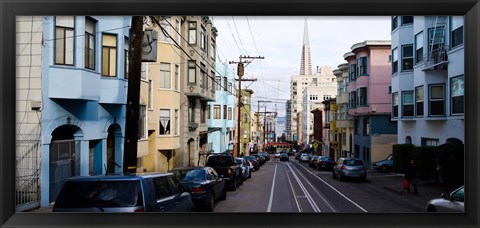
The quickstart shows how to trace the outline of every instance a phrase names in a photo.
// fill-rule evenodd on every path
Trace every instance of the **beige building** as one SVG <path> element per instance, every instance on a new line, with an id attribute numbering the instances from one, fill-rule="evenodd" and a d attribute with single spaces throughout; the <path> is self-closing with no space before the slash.
<path id="1" fill-rule="evenodd" d="M 335 116 L 336 126 L 338 133 L 338 149 L 340 157 L 347 157 L 352 156 L 353 135 L 353 119 L 348 115 L 349 95 L 347 88 L 349 80 L 348 64 L 344 63 L 339 65 L 333 72 L 337 79 L 338 88 L 337 92 L 336 103 L 337 108 Z"/>

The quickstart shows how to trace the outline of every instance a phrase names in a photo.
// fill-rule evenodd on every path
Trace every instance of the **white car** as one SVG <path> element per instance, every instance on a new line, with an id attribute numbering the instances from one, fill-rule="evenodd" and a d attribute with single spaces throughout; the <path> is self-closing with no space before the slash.
<path id="1" fill-rule="evenodd" d="M 280 152 L 276 152 L 274 156 L 274 158 L 280 158 Z"/>
<path id="2" fill-rule="evenodd" d="M 243 158 L 236 158 L 236 163 L 239 164 L 242 170 L 243 178 L 243 180 L 246 180 L 251 177 L 251 175 L 250 162 Z"/>
<path id="3" fill-rule="evenodd" d="M 299 160 L 301 162 L 308 162 L 310 160 L 310 156 L 307 154 L 304 153 L 300 155 Z"/>
<path id="4" fill-rule="evenodd" d="M 464 186 L 462 186 L 455 190 L 449 194 L 445 193 L 442 193 L 442 198 L 438 198 L 430 200 L 427 204 L 426 208 L 427 212 L 460 212 L 464 213 L 465 212 L 464 207 Z"/>

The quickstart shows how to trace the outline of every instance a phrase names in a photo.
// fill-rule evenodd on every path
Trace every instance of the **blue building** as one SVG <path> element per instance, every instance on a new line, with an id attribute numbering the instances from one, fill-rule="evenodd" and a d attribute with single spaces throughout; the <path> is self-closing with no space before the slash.
<path id="1" fill-rule="evenodd" d="M 132 17 L 122 16 L 48 16 L 43 18 L 43 38 L 44 44 L 41 51 L 42 58 L 41 71 L 42 94 L 41 121 L 41 160 L 40 167 L 41 207 L 45 207 L 54 201 L 65 179 L 71 176 L 81 176 L 119 172 L 123 170 L 123 155 L 128 77 L 128 60 L 127 56 L 129 40 L 128 35 Z"/>
<path id="2" fill-rule="evenodd" d="M 209 151 L 218 152 L 222 152 L 234 148 L 230 145 L 234 140 L 233 132 L 235 124 L 235 117 L 236 97 L 234 96 L 235 74 L 232 70 L 227 67 L 230 66 L 226 63 L 216 63 L 217 70 L 215 80 L 215 102 L 209 102 L 208 107 L 209 113 L 208 120 L 209 118 L 208 128 L 209 126 L 208 143 Z"/>

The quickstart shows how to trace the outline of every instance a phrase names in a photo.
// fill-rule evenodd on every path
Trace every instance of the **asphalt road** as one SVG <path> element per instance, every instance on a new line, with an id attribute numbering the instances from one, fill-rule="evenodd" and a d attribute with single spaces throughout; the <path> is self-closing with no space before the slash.
<path id="1" fill-rule="evenodd" d="M 379 213 L 401 213 L 420 212 L 424 209 L 408 201 L 403 197 L 371 184 L 369 180 L 386 177 L 382 175 L 371 175 L 367 177 L 367 181 L 363 182 L 354 180 L 340 181 L 333 179 L 331 171 L 318 171 L 308 167 L 308 163 L 300 163 L 291 156 L 289 162 L 283 162 L 270 160 L 257 171 L 252 174 L 252 178 L 248 180 L 235 191 L 227 193 L 227 199 L 216 203 L 214 212 L 307 212 L 330 213 L 364 213 L 368 212 Z"/>

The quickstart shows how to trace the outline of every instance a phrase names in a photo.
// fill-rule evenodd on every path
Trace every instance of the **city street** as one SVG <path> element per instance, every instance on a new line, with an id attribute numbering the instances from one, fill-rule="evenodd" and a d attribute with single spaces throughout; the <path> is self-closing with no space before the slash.
<path id="1" fill-rule="evenodd" d="M 300 163 L 291 156 L 289 162 L 284 162 L 269 160 L 260 170 L 253 173 L 252 178 L 248 180 L 234 192 L 228 192 L 227 200 L 217 202 L 214 212 L 312 212 L 345 213 L 361 213 L 365 212 L 380 213 L 396 213 L 425 212 L 424 206 L 406 197 L 387 190 L 371 183 L 378 179 L 389 178 L 397 174 L 386 174 L 374 172 L 369 173 L 366 183 L 355 180 L 340 181 L 333 179 L 331 171 L 317 171 L 308 167 L 308 163 Z"/>

